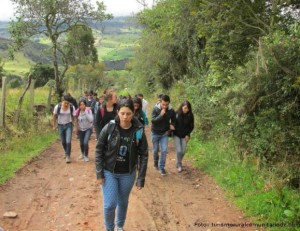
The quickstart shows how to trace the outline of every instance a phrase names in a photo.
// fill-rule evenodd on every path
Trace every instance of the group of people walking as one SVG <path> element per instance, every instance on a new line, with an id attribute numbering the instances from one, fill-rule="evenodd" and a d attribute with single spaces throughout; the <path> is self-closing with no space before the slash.
<path id="1" fill-rule="evenodd" d="M 148 145 L 144 127 L 149 124 L 147 116 L 148 102 L 144 99 L 142 94 L 137 94 L 133 99 L 129 97 L 118 100 L 116 92 L 109 90 L 103 94 L 103 103 L 99 100 L 96 107 L 91 108 L 85 99 L 80 98 L 77 109 L 71 103 L 70 95 L 64 96 L 62 102 L 56 105 L 53 111 L 53 128 L 58 130 L 64 150 L 66 158 L 66 163 L 71 163 L 71 142 L 73 126 L 72 120 L 75 125 L 75 130 L 80 140 L 81 157 L 84 161 L 88 161 L 88 143 L 94 126 L 97 140 L 95 155 L 96 173 L 98 181 L 102 189 L 104 213 L 104 221 L 106 229 L 110 231 L 117 230 L 122 231 L 125 223 L 128 205 L 129 196 L 135 182 L 138 191 L 144 187 L 148 161 Z M 176 150 L 176 168 L 179 173 L 183 171 L 182 160 L 186 151 L 186 146 L 194 127 L 194 117 L 192 111 L 191 104 L 184 100 L 176 112 L 170 105 L 170 99 L 168 95 L 160 95 L 159 99 L 152 110 L 151 119 L 151 138 L 153 146 L 153 164 L 163 177 L 167 175 L 165 168 L 169 137 L 173 137 Z"/>

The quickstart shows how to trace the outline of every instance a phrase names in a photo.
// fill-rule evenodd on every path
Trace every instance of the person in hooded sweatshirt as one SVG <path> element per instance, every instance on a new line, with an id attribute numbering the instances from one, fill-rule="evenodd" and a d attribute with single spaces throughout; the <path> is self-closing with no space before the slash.
<path id="1" fill-rule="evenodd" d="M 176 152 L 176 167 L 179 173 L 182 172 L 182 161 L 186 151 L 187 144 L 189 140 L 191 135 L 190 135 L 194 128 L 194 116 L 193 114 L 191 105 L 189 101 L 186 100 L 182 102 L 180 106 L 176 112 L 175 131 L 173 133 L 173 138 L 175 146 Z"/>
<path id="2" fill-rule="evenodd" d="M 165 169 L 167 150 L 168 152 L 168 139 L 171 132 L 175 130 L 175 125 L 174 127 L 176 117 L 175 112 L 170 106 L 170 99 L 168 95 L 162 95 L 161 101 L 157 103 L 154 107 L 152 111 L 152 115 L 151 124 L 152 122 L 151 131 L 151 136 L 153 147 L 153 151 L 154 167 L 159 170 L 162 176 L 166 176 L 167 174 Z M 161 155 L 159 157 L 159 148 Z"/>

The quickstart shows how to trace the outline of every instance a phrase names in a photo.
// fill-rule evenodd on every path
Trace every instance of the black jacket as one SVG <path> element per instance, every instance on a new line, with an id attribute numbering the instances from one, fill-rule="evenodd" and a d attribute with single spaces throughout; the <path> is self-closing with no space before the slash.
<path id="1" fill-rule="evenodd" d="M 98 139 L 96 146 L 95 156 L 96 168 L 97 179 L 104 178 L 104 169 L 114 173 L 114 168 L 116 164 L 116 159 L 119 151 L 120 145 L 120 134 L 118 128 L 118 120 L 110 121 L 102 130 Z M 129 170 L 131 174 L 135 169 L 138 169 L 138 175 L 136 184 L 139 188 L 144 186 L 147 167 L 148 157 L 148 145 L 146 137 L 143 129 L 143 125 L 134 117 L 132 124 L 134 126 L 135 130 L 134 134 L 132 138 L 131 146 L 129 150 Z"/>
<path id="2" fill-rule="evenodd" d="M 157 104 L 156 104 L 152 111 L 152 121 L 151 119 L 152 125 L 151 130 L 154 134 L 161 135 L 165 134 L 166 132 L 170 130 L 170 124 L 174 125 L 175 127 L 175 121 L 176 117 L 175 112 L 169 105 L 169 107 L 166 113 L 162 116 L 160 115 L 161 111 L 161 107 L 159 103 Z"/>
<path id="3" fill-rule="evenodd" d="M 194 118 L 193 113 L 186 114 L 180 113 L 176 113 L 175 130 L 173 134 L 178 137 L 183 138 L 186 136 L 189 136 L 190 138 L 190 133 L 193 131 L 194 127 Z"/>

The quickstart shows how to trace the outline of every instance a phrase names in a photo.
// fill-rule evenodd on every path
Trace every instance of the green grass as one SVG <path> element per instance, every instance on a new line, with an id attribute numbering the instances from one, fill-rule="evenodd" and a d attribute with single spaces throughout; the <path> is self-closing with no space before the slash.
<path id="1" fill-rule="evenodd" d="M 31 67 L 34 63 L 25 57 L 23 53 L 18 52 L 18 53 L 15 54 L 15 59 L 13 60 L 4 60 L 5 64 L 4 65 L 4 69 L 7 73 L 17 75 L 24 77 L 25 73 L 29 72 L 29 71 Z"/>
<path id="2" fill-rule="evenodd" d="M 41 153 L 45 148 L 56 140 L 57 140 L 57 134 L 53 132 L 48 132 L 50 133 L 45 133 L 32 135 L 28 135 L 16 138 L 12 138 L 7 145 L 11 146 L 10 150 L 6 152 L 2 152 L 0 156 L 0 184 L 3 184 L 7 180 L 14 176 L 18 169 L 22 168 L 28 161 Z"/>
<path id="3" fill-rule="evenodd" d="M 49 124 L 50 124 L 51 116 L 41 118 L 37 121 L 32 117 L 32 113 L 29 113 L 29 92 L 26 93 L 23 103 L 20 121 L 20 127 L 18 127 L 13 123 L 16 109 L 17 108 L 18 100 L 22 93 L 23 89 L 9 89 L 8 87 L 6 98 L 6 129 L 0 128 L 0 148 L 1 152 L 0 159 L 0 185 L 8 179 L 14 176 L 15 172 L 26 164 L 26 162 L 39 154 L 44 148 L 48 146 L 56 140 L 57 140 L 57 133 L 53 132 Z M 35 104 L 46 104 L 49 91 L 47 88 L 35 89 Z M 1 101 L 2 92 L 0 89 L 0 99 Z"/>
<path id="4" fill-rule="evenodd" d="M 134 55 L 134 50 L 131 48 L 121 48 L 119 49 L 115 49 L 109 52 L 104 56 L 102 58 L 104 61 L 119 60 L 131 57 Z"/>
<path id="5" fill-rule="evenodd" d="M 6 105 L 6 111 L 9 112 L 15 111 L 17 108 L 19 97 L 22 95 L 23 89 L 9 89 L 8 87 L 6 94 L 6 100 L 7 98 Z M 49 88 L 48 90 L 46 86 L 45 88 L 43 88 L 35 89 L 34 98 L 34 103 L 37 104 L 42 104 L 47 105 L 48 96 L 49 92 Z M 22 108 L 27 109 L 25 108 L 29 108 L 30 104 L 30 94 L 29 90 L 28 90 L 25 95 L 23 102 Z M 0 99 L 1 101 L 2 94 L 2 90 L 0 90 Z"/>
<path id="6" fill-rule="evenodd" d="M 188 146 L 188 151 L 187 156 L 192 159 L 195 165 L 209 174 L 214 177 L 218 184 L 226 190 L 229 199 L 240 208 L 246 212 L 246 215 L 252 218 L 252 222 L 259 224 L 264 224 L 268 223 L 273 224 L 283 223 L 287 225 L 286 227 L 269 228 L 269 230 L 283 231 L 290 230 L 300 230 L 300 195 L 296 192 L 286 186 L 278 186 L 275 181 L 274 183 L 270 180 L 272 173 L 265 169 L 257 169 L 255 158 L 250 158 L 246 161 L 241 161 L 232 143 L 227 139 L 221 139 L 211 142 L 200 141 L 196 139 L 192 139 Z M 291 223 L 299 225 L 296 227 L 291 227 Z"/>

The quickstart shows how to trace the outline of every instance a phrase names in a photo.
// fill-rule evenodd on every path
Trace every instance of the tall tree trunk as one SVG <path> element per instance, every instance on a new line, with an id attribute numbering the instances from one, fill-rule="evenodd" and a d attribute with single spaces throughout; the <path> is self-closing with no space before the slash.
<path id="1" fill-rule="evenodd" d="M 52 56 L 52 60 L 54 69 L 55 79 L 55 94 L 57 98 L 56 101 L 58 102 L 60 101 L 64 91 L 62 82 L 62 78 L 60 77 L 58 65 L 57 48 L 57 40 L 53 39 L 52 41 L 53 45 Z"/>

